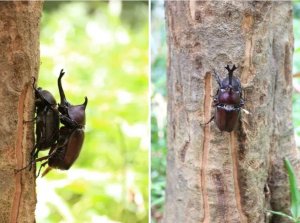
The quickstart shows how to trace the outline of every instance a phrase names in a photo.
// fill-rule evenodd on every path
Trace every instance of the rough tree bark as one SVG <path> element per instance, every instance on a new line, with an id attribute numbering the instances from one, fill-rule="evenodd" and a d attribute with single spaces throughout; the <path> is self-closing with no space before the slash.
<path id="1" fill-rule="evenodd" d="M 22 167 L 29 161 L 29 154 L 33 146 L 34 141 L 33 128 L 33 123 L 25 123 L 22 121 L 33 119 L 34 114 L 34 97 L 32 85 L 32 77 L 37 77 L 39 66 L 39 24 L 42 8 L 42 1 L 16 1 L 14 2 L 0 2 L 0 65 L 1 69 L 0 74 L 0 112 L 1 110 L 0 121 L 1 125 L 0 132 L 0 222 L 10 223 L 21 222 L 35 222 L 34 214 L 36 201 L 35 188 L 35 178 L 33 172 L 24 171 L 15 175 L 14 170 Z"/>
<path id="2" fill-rule="evenodd" d="M 292 7 L 290 2 L 256 1 L 166 1 L 166 8 L 169 56 L 168 63 L 168 152 L 166 203 L 164 218 L 164 223 L 191 223 L 196 222 L 225 223 L 250 222 L 254 223 L 267 222 L 286 222 L 278 217 L 266 215 L 266 208 L 288 213 L 289 197 L 288 181 L 283 165 L 283 157 L 289 157 L 294 165 L 299 168 L 298 156 L 294 140 L 291 113 L 292 76 L 291 71 L 293 46 Z M 245 108 L 250 111 L 250 115 L 243 114 L 236 130 L 232 133 L 220 132 L 213 121 L 204 127 L 200 124 L 208 121 L 213 114 L 212 100 L 218 86 L 212 75 L 213 68 L 224 78 L 227 73 L 224 67 L 228 64 L 236 64 L 239 68 L 236 73 L 245 89 Z"/>

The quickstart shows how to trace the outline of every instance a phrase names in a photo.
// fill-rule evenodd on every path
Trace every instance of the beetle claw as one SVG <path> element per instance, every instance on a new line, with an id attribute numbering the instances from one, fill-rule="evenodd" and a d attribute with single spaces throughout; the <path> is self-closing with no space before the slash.
<path id="1" fill-rule="evenodd" d="M 37 175 L 36 174 L 36 178 L 38 178 L 40 174 L 41 170 L 48 162 L 47 160 L 46 162 L 42 163 L 40 167 Z"/>
<path id="2" fill-rule="evenodd" d="M 15 174 L 16 174 L 23 170 L 28 168 L 29 167 L 30 167 L 29 170 L 30 171 L 33 164 L 32 162 L 28 162 L 30 163 L 28 164 L 24 167 L 23 167 L 20 169 L 14 169 Z"/>

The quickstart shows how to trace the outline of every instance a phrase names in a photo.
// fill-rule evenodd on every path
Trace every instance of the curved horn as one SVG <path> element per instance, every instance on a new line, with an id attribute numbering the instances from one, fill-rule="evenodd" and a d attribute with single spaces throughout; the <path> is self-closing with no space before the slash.
<path id="1" fill-rule="evenodd" d="M 62 87 L 61 80 L 65 73 L 63 70 L 63 68 L 60 72 L 60 74 L 58 80 L 58 86 L 60 95 L 61 103 L 59 104 L 63 105 L 67 102 L 64 91 Z"/>
<path id="2" fill-rule="evenodd" d="M 86 108 L 88 102 L 88 98 L 86 97 L 85 96 L 85 100 L 83 104 L 81 104 L 85 107 L 83 108 Z"/>

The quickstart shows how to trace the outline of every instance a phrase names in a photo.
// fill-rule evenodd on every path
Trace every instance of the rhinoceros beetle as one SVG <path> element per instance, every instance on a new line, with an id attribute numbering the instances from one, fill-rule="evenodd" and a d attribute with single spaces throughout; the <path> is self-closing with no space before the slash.
<path id="1" fill-rule="evenodd" d="M 62 87 L 61 80 L 65 73 L 61 69 L 60 75 L 58 79 L 58 86 L 61 100 L 58 106 L 59 115 L 60 121 L 63 125 L 59 130 L 59 137 L 56 144 L 52 146 L 49 152 L 48 156 L 42 157 L 35 160 L 38 161 L 47 160 L 46 162 L 42 163 L 39 171 L 40 173 L 41 168 L 47 164 L 48 164 L 48 167 L 41 176 L 45 175 L 53 168 L 64 170 L 68 170 L 72 165 L 78 157 L 82 147 L 84 139 L 85 113 L 85 111 L 88 101 L 86 96 L 84 103 L 79 105 L 73 105 L 69 103 L 66 99 L 64 91 Z"/>
<path id="2" fill-rule="evenodd" d="M 36 116 L 33 121 L 36 121 L 36 143 L 31 152 L 31 159 L 28 165 L 16 171 L 23 170 L 29 166 L 30 171 L 35 160 L 38 156 L 39 151 L 48 149 L 58 140 L 59 134 L 59 115 L 57 109 L 57 104 L 55 99 L 50 92 L 39 87 L 37 89 L 35 86 L 35 78 L 33 78 L 33 88 L 35 92 L 35 104 Z"/>
<path id="3" fill-rule="evenodd" d="M 229 132 L 233 131 L 238 121 L 240 114 L 241 109 L 244 105 L 244 101 L 242 97 L 242 89 L 241 84 L 238 78 L 233 76 L 233 72 L 238 68 L 234 65 L 231 69 L 228 64 L 225 68 L 228 72 L 228 76 L 221 81 L 219 76 L 214 70 L 215 77 L 219 86 L 216 94 L 213 100 L 215 109 L 215 113 L 213 117 L 206 124 L 214 120 L 216 124 L 220 131 L 225 131 Z"/>
<path id="4" fill-rule="evenodd" d="M 40 150 L 44 150 L 48 149 L 58 140 L 59 132 L 59 115 L 57 111 L 57 104 L 55 99 L 52 94 L 48 91 L 40 88 L 34 88 L 36 100 L 35 99 L 36 111 L 36 143 L 35 147 L 32 152 L 32 158 L 36 158 Z M 35 150 L 36 147 L 36 152 Z"/>

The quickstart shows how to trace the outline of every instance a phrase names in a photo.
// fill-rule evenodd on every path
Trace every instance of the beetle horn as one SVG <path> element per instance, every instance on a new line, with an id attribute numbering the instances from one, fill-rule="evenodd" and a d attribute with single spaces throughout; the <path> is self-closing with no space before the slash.
<path id="1" fill-rule="evenodd" d="M 83 104 L 81 104 L 85 107 L 83 108 L 86 108 L 88 102 L 88 98 L 86 97 L 85 96 L 85 100 Z"/>
<path id="2" fill-rule="evenodd" d="M 232 79 L 234 70 L 238 69 L 237 68 L 234 64 L 233 66 L 230 70 L 230 68 L 228 64 L 225 68 L 228 72 L 229 80 L 229 84 L 231 87 L 232 83 Z"/>
<path id="3" fill-rule="evenodd" d="M 65 73 L 63 70 L 63 68 L 60 72 L 60 74 L 58 80 L 58 85 L 61 101 L 61 105 L 65 105 L 67 102 L 64 91 L 62 87 L 61 80 L 63 76 Z"/>

